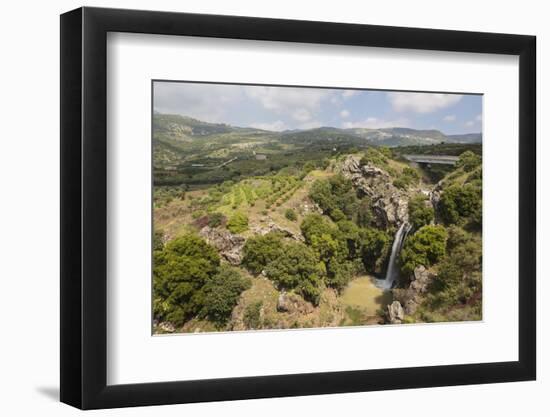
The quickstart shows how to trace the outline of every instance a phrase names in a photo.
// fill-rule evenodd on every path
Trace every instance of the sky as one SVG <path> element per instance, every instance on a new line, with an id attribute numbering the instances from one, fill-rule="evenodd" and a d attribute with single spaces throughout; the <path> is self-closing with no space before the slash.
<path id="1" fill-rule="evenodd" d="M 437 129 L 446 134 L 479 133 L 482 128 L 482 95 L 473 95 L 363 90 L 261 86 L 155 81 L 153 109 L 160 113 L 185 115 L 204 121 L 242 127 L 253 127 L 275 131 L 294 129 L 307 129 L 324 126 L 343 128 L 363 127 L 368 128 L 403 127 L 418 129 Z"/>

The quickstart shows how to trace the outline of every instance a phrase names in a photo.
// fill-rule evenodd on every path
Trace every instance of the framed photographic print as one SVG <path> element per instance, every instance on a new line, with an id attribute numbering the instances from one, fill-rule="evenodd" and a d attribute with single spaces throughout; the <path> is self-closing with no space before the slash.
<path id="1" fill-rule="evenodd" d="M 530 36 L 145 11 L 82 8 L 61 15 L 61 401 L 85 409 L 533 380 L 536 374 L 535 259 L 536 231 L 535 157 L 535 38 Z"/>

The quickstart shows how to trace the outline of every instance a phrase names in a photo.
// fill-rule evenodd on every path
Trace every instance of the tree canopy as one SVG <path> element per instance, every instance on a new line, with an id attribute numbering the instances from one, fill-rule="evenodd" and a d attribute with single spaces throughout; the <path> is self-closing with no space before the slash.
<path id="1" fill-rule="evenodd" d="M 428 225 L 421 228 L 406 240 L 403 248 L 401 252 L 401 270 L 409 275 L 417 266 L 422 265 L 428 267 L 439 261 L 445 254 L 446 243 L 447 237 L 447 233 L 444 227 L 440 225 Z"/>

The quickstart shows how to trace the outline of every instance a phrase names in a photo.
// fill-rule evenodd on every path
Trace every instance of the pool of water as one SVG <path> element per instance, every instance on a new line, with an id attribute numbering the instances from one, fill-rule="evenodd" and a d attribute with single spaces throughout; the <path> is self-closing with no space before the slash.
<path id="1" fill-rule="evenodd" d="M 383 289 L 375 285 L 375 279 L 368 276 L 354 278 L 348 285 L 344 291 L 341 299 L 344 305 L 354 308 L 360 309 L 369 315 L 375 315 L 379 309 L 383 309 L 392 302 L 392 296 L 391 292 Z"/>

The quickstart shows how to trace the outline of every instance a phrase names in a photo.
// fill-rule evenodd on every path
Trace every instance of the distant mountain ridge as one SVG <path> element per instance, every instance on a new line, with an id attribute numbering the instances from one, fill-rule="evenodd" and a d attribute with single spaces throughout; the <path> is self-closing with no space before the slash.
<path id="1" fill-rule="evenodd" d="M 154 113 L 153 115 L 153 126 L 156 136 L 161 136 L 174 141 L 192 141 L 215 135 L 232 134 L 243 134 L 245 137 L 267 135 L 273 139 L 278 138 L 283 142 L 308 143 L 317 140 L 333 141 L 337 142 L 346 141 L 354 143 L 367 143 L 375 145 L 390 146 L 430 145 L 441 143 L 482 143 L 482 133 L 473 133 L 453 135 L 446 135 L 440 131 L 435 129 L 422 130 L 402 127 L 397 127 L 373 129 L 369 128 L 337 128 L 328 126 L 302 130 L 296 129 L 279 132 L 249 127 L 237 127 L 221 123 L 211 123 L 181 115 Z"/>

